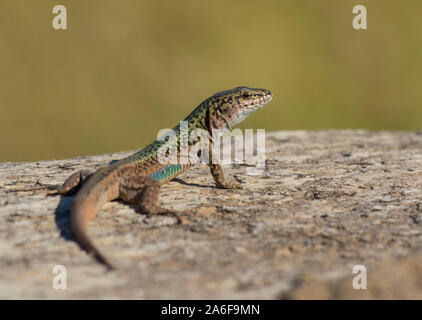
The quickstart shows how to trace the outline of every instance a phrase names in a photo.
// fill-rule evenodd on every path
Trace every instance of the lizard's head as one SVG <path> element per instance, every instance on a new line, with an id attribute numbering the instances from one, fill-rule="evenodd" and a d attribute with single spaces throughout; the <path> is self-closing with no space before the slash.
<path id="1" fill-rule="evenodd" d="M 250 114 L 262 107 L 272 100 L 273 96 L 270 90 L 244 87 L 238 87 L 233 89 L 217 93 L 211 97 L 211 103 L 213 107 L 213 114 L 210 115 L 210 119 L 212 123 L 212 128 L 217 129 L 230 128 L 242 121 Z"/>

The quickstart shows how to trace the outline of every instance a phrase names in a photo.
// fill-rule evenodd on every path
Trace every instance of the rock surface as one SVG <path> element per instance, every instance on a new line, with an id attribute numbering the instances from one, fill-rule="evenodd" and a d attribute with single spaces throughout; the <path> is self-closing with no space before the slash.
<path id="1" fill-rule="evenodd" d="M 50 196 L 40 191 L 11 191 L 16 188 L 28 187 L 37 183 L 61 184 L 75 170 L 100 167 L 131 152 L 63 160 L 28 163 L 0 163 L 0 298 L 105 299 L 284 299 L 319 298 L 323 299 L 362 298 L 422 298 L 422 134 L 411 132 L 371 132 L 363 130 L 313 132 L 293 131 L 267 133 L 265 172 L 260 176 L 245 175 L 247 167 L 242 165 L 230 165 L 225 168 L 225 175 L 235 177 L 243 183 L 244 190 L 217 190 L 206 166 L 197 166 L 163 187 L 160 198 L 163 207 L 173 208 L 181 213 L 183 224 L 177 226 L 173 217 L 147 217 L 134 206 L 115 201 L 107 204 L 90 224 L 89 233 L 97 246 L 119 269 L 114 272 L 108 272 L 80 249 L 70 235 L 68 215 L 73 197 Z M 52 287 L 54 265 L 64 265 L 67 271 L 67 290 L 57 290 Z M 366 266 L 367 289 L 355 290 L 352 285 L 354 265 Z"/>

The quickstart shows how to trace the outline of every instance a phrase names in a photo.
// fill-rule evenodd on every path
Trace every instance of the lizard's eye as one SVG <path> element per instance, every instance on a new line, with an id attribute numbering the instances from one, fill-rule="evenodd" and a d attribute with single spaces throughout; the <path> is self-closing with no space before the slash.
<path id="1" fill-rule="evenodd" d="M 246 92 L 241 95 L 245 98 L 248 98 L 249 97 L 249 93 Z"/>

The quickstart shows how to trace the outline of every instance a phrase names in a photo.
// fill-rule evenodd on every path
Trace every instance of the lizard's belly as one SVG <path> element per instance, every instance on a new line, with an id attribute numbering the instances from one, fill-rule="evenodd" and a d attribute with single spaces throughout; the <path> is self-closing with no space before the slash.
<path id="1" fill-rule="evenodd" d="M 157 181 L 161 184 L 162 184 L 169 181 L 190 167 L 190 164 L 183 164 L 177 163 L 179 164 L 172 164 L 164 167 L 160 169 L 149 175 L 149 177 Z"/>

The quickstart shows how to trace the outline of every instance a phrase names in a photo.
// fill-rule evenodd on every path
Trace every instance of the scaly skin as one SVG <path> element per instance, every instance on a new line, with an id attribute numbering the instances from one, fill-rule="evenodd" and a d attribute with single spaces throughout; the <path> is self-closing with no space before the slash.
<path id="1" fill-rule="evenodd" d="M 130 156 L 98 170 L 94 173 L 84 170 L 71 175 L 62 186 L 57 189 L 57 193 L 64 195 L 73 193 L 80 187 L 72 205 L 70 216 L 70 226 L 75 239 L 82 249 L 91 254 L 101 263 L 113 270 L 113 267 L 91 242 L 87 234 L 88 222 L 93 219 L 103 204 L 116 199 L 120 199 L 132 203 L 138 204 L 143 212 L 149 215 L 173 215 L 180 221 L 179 217 L 174 212 L 157 206 L 160 186 L 171 180 L 194 164 L 190 162 L 184 163 L 162 164 L 158 161 L 161 149 L 166 142 L 157 140 Z M 197 129 L 204 129 L 208 136 L 202 138 L 209 139 L 209 157 L 212 158 L 212 130 L 230 128 L 243 120 L 251 113 L 262 107 L 272 99 L 271 91 L 264 89 L 255 89 L 244 87 L 239 87 L 229 90 L 220 92 L 205 100 L 184 120 L 188 122 L 188 134 Z M 231 189 L 241 187 L 237 182 L 226 182 L 220 165 L 210 163 L 211 173 L 216 183 L 217 187 Z M 171 143 L 169 149 L 180 151 L 180 139 L 181 128 L 178 124 L 174 129 L 178 139 Z M 189 151 L 196 142 L 189 141 L 188 149 Z"/>

